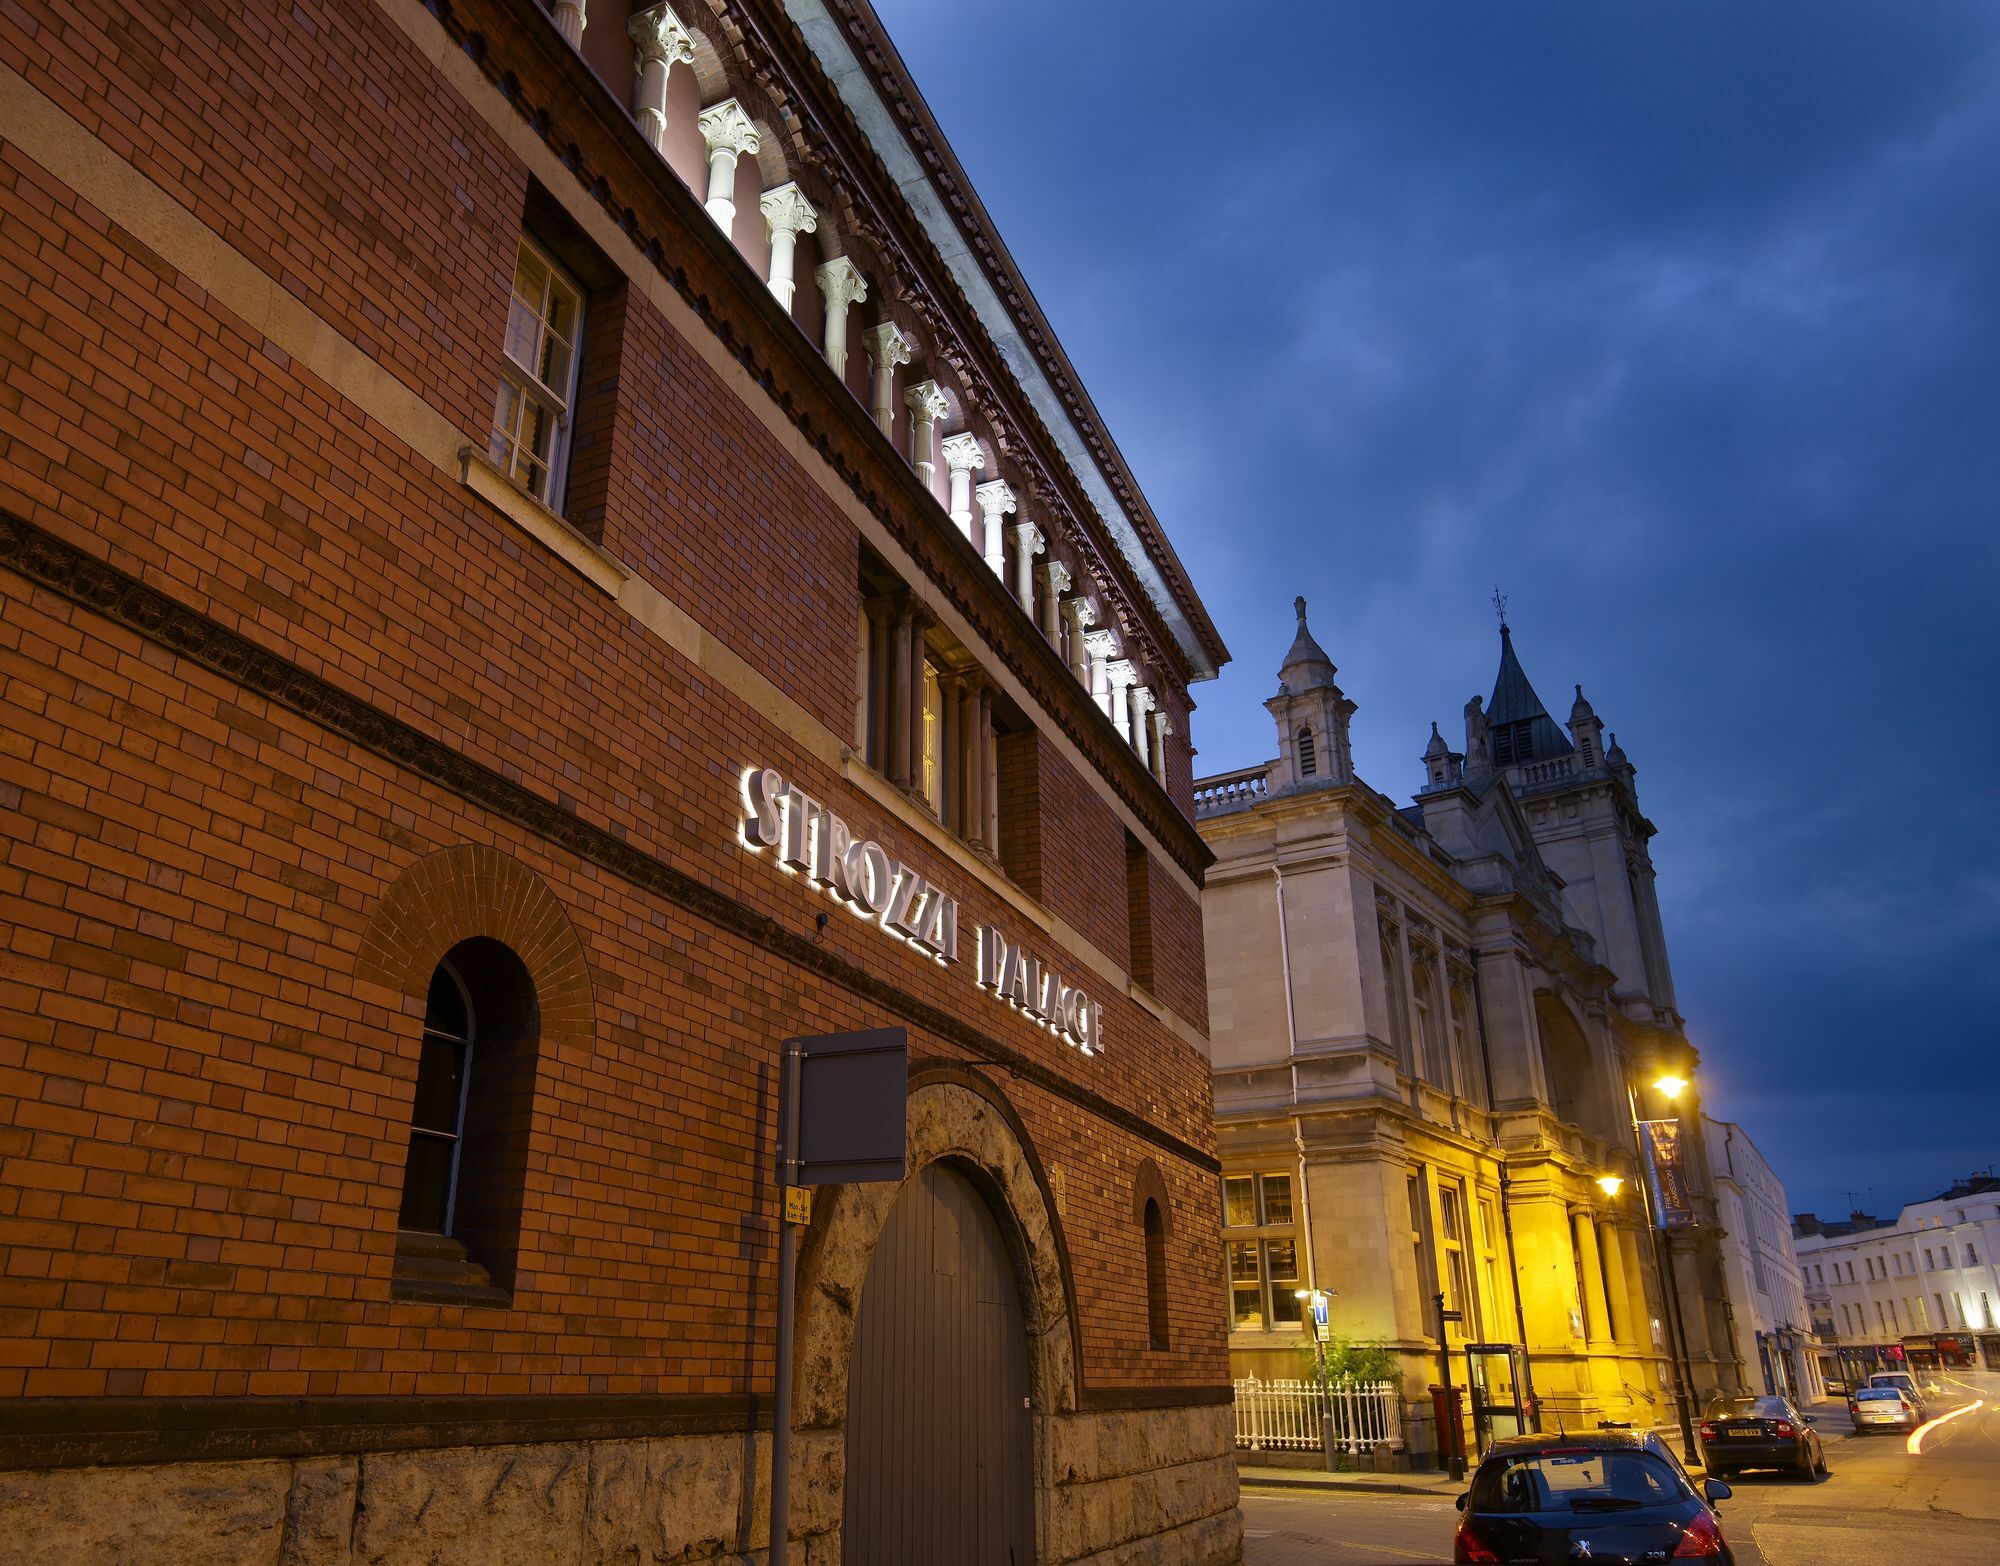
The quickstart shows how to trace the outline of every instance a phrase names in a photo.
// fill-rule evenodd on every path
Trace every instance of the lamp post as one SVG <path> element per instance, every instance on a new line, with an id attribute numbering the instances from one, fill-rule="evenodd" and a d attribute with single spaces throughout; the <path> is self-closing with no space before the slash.
<path id="1" fill-rule="evenodd" d="M 1336 1471 L 1336 1439 L 1332 1414 L 1325 1353 L 1326 1340 L 1319 1329 L 1322 1306 L 1330 1308 L 1331 1292 L 1315 1288 L 1295 1290 L 1295 1295 L 1303 1304 L 1304 1313 L 1310 1322 L 1315 1342 L 1320 1403 L 1322 1442 L 1328 1472 Z"/>
<path id="2" fill-rule="evenodd" d="M 1669 1322 L 1669 1347 L 1678 1386 L 1677 1408 L 1685 1462 L 1698 1465 L 1702 1460 L 1693 1429 L 1691 1372 L 1677 1282 L 1661 1215 L 1654 1209 L 1654 1187 L 1646 1172 L 1652 1168 L 1644 1143 L 1635 1090 L 1628 1079 L 1627 1095 L 1642 1201 L 1652 1238 L 1656 1267 L 1661 1280 L 1662 1303 Z M 1653 1086 L 1671 1105 L 1688 1085 L 1687 1080 L 1667 1071 L 1654 1080 Z"/>

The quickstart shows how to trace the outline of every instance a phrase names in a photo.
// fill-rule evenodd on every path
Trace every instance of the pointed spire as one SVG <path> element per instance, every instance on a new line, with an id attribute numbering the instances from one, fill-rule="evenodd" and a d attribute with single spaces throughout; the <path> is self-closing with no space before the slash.
<path id="1" fill-rule="evenodd" d="M 1503 621 L 1500 627 L 1501 656 L 1493 693 L 1485 716 L 1496 737 L 1496 758 L 1503 766 L 1526 760 L 1546 760 L 1572 752 L 1572 744 L 1555 723 L 1532 686 L 1514 650 L 1510 627 Z"/>
<path id="2" fill-rule="evenodd" d="M 1622 749 L 1618 744 L 1615 732 L 1609 734 L 1609 744 L 1606 756 L 1606 764 L 1612 771 L 1633 771 L 1631 764 Z"/>
<path id="3" fill-rule="evenodd" d="M 1442 758 L 1451 754 L 1449 744 L 1442 738 L 1437 721 L 1432 720 L 1430 739 L 1423 754 L 1423 759 L 1428 762 Z"/>
<path id="4" fill-rule="evenodd" d="M 1312 636 L 1307 623 L 1306 599 L 1299 595 L 1294 602 L 1298 630 L 1279 671 L 1282 691 L 1296 695 L 1306 690 L 1334 684 L 1336 669 L 1332 661 Z"/>
<path id="5" fill-rule="evenodd" d="M 1578 724 L 1595 717 L 1594 709 L 1584 696 L 1580 683 L 1574 685 L 1575 697 L 1568 723 L 1573 728 Z"/>

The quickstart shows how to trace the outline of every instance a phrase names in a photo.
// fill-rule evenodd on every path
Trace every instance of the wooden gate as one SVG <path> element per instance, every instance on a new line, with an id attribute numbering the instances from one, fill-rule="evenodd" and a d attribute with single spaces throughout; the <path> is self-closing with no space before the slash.
<path id="1" fill-rule="evenodd" d="M 1034 1555 L 1030 1389 L 1023 1315 L 1014 1271 L 998 1224 L 971 1181 L 945 1165 L 932 1164 L 908 1182 L 891 1210 L 871 1260 L 861 1298 L 849 1376 L 843 1561 L 850 1566 L 1032 1566 Z"/>

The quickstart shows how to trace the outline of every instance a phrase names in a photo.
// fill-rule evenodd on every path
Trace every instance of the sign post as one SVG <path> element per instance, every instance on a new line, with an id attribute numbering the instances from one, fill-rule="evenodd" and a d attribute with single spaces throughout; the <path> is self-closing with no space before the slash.
<path id="1" fill-rule="evenodd" d="M 813 1185 L 873 1181 L 900 1181 L 906 1173 L 907 1032 L 900 1027 L 784 1040 L 778 1090 L 777 1176 L 780 1202 L 777 1333 L 774 1379 L 769 1556 L 774 1566 L 787 1559 L 789 1540 L 789 1457 L 798 1228 L 810 1223 Z"/>

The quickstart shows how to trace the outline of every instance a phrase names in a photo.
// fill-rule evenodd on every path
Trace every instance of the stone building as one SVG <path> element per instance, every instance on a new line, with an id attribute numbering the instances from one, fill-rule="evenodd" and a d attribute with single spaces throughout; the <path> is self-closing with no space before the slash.
<path id="1" fill-rule="evenodd" d="M 1740 1125 L 1704 1117 L 1703 1123 L 1715 1193 L 1736 1350 L 1755 1389 L 1811 1403 L 1825 1395 L 1818 1340 L 1794 1243 L 1784 1185 Z"/>
<path id="2" fill-rule="evenodd" d="M 1187 693 L 1228 655 L 1131 473 L 865 0 L 250 1 L 227 8 L 28 2 L 0 14 L 0 944 L 0 1512 L 23 1559 L 152 1561 L 737 1560 L 766 1551 L 775 1296 L 774 1071 L 787 1036 L 896 1025 L 909 1032 L 907 1180 L 821 1189 L 800 1244 L 790 1558 L 1234 1562 L 1239 1552 L 1217 1217 Z"/>
<path id="3" fill-rule="evenodd" d="M 1903 1206 L 1893 1220 L 1856 1211 L 1844 1222 L 1824 1222 L 1808 1212 L 1793 1219 L 1793 1241 L 1810 1310 L 1821 1328 L 1820 1361 L 1824 1375 L 1853 1377 L 1880 1368 L 2000 1370 L 2000 1178 L 1982 1172 L 1959 1180 L 1935 1197 Z"/>
<path id="4" fill-rule="evenodd" d="M 1467 1343 L 1520 1345 L 1545 1419 L 1672 1419 L 1667 1310 L 1637 1184 L 1629 1083 L 1644 1114 L 1665 1112 L 1651 1083 L 1668 1066 L 1690 1075 L 1693 1060 L 1675 1010 L 1632 767 L 1579 693 L 1565 734 L 1536 697 L 1504 628 L 1493 701 L 1468 703 L 1464 750 L 1454 749 L 1433 724 L 1415 804 L 1401 807 L 1355 775 L 1348 731 L 1354 710 L 1298 601 L 1298 627 L 1271 700 L 1277 759 L 1195 784 L 1199 827 L 1218 858 L 1203 891 L 1234 1374 L 1273 1377 L 1306 1373 L 1299 1290 L 1330 1290 L 1333 1332 L 1390 1346 L 1401 1360 L 1415 1448 L 1432 1442 L 1427 1388 L 1438 1380 L 1441 1330 L 1462 1387 Z M 1690 1322 L 1697 1391 L 1736 1383 Z M 1506 1359 L 1483 1360 L 1493 1402 L 1517 1402 Z"/>

